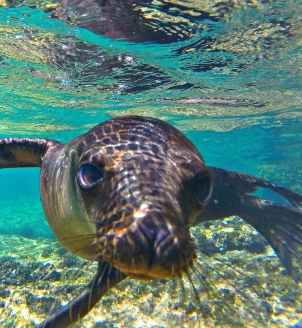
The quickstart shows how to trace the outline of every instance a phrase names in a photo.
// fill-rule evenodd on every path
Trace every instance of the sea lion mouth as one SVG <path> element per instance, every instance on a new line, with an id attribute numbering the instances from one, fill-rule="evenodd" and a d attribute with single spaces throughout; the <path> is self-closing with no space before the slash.
<path id="1" fill-rule="evenodd" d="M 136 212 L 131 223 L 127 226 L 112 228 L 108 230 L 105 238 L 101 238 L 100 246 L 104 260 L 109 262 L 115 267 L 119 269 L 130 277 L 141 280 L 148 280 L 180 276 L 191 268 L 196 257 L 196 247 L 192 239 L 188 228 L 181 228 L 171 224 L 160 212 L 149 213 Z"/>

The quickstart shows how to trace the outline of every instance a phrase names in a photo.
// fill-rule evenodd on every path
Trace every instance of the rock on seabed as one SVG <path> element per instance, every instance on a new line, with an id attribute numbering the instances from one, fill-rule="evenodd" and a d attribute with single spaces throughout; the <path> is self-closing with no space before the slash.
<path id="1" fill-rule="evenodd" d="M 259 239 L 257 243 L 260 247 L 246 249 L 239 243 L 241 233 L 247 234 L 241 221 L 235 218 L 235 233 L 228 228 L 228 221 L 211 226 L 207 225 L 196 228 L 192 232 L 196 239 L 204 242 L 199 242 L 201 249 L 209 248 L 210 256 L 201 253 L 193 271 L 186 277 L 168 280 L 164 279 L 148 282 L 143 282 L 127 279 L 106 294 L 89 315 L 74 326 L 77 327 L 216 327 L 220 325 L 227 327 L 237 325 L 247 327 L 291 327 L 298 324 L 302 319 L 302 292 L 300 286 L 293 282 L 270 247 Z M 96 264 L 84 261 L 69 253 L 55 241 L 43 239 L 29 239 L 18 236 L 0 235 L 0 327 L 32 327 L 46 318 L 49 313 L 69 302 L 92 278 L 97 268 Z M 225 232 L 230 233 L 234 243 L 225 243 Z M 250 237 L 257 238 L 252 231 Z"/>

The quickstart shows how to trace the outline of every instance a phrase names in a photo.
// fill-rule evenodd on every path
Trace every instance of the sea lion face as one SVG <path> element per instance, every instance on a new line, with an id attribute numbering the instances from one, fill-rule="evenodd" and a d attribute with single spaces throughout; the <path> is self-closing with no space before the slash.
<path id="1" fill-rule="evenodd" d="M 96 224 L 96 241 L 99 258 L 105 260 L 131 277 L 146 280 L 163 277 L 178 276 L 187 271 L 191 267 L 196 256 L 195 246 L 188 230 L 198 214 L 202 211 L 210 197 L 212 186 L 211 175 L 202 158 L 192 143 L 179 131 L 168 124 L 154 119 L 128 116 L 107 121 L 97 126 L 84 135 L 77 147 L 76 179 L 77 191 L 88 217 Z"/>

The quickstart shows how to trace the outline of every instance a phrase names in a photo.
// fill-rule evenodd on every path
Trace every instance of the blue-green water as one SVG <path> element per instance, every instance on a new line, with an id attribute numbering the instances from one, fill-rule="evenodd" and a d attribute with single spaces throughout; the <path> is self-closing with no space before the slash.
<path id="1" fill-rule="evenodd" d="M 301 113 L 302 101 L 302 1 L 183 1 L 165 0 L 145 2 L 139 1 L 88 1 L 84 7 L 80 1 L 4 1 L 0 5 L 0 137 L 46 137 L 65 142 L 83 133 L 96 124 L 112 117 L 127 114 L 147 115 L 164 119 L 182 130 L 197 146 L 208 165 L 242 171 L 268 179 L 273 182 L 302 193 L 302 117 Z M 43 237 L 54 238 L 46 222 L 39 200 L 39 169 L 6 169 L 0 171 L 1 191 L 0 234 L 22 236 L 32 238 Z"/>

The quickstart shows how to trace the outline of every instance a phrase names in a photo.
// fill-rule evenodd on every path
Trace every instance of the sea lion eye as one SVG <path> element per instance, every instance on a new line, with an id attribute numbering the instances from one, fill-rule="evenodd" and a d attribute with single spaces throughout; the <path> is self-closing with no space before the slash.
<path id="1" fill-rule="evenodd" d="M 193 191 L 199 203 L 207 203 L 210 199 L 212 191 L 212 181 L 210 176 L 201 176 L 196 179 L 196 181 L 193 187 Z"/>
<path id="2" fill-rule="evenodd" d="M 102 180 L 103 176 L 103 175 L 100 169 L 94 165 L 88 163 L 84 163 L 79 167 L 77 175 L 77 180 L 80 186 L 84 189 L 89 190 L 87 189 L 92 189 L 96 184 Z"/>

